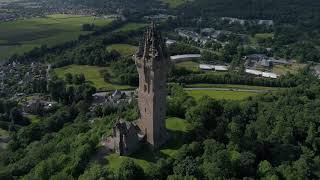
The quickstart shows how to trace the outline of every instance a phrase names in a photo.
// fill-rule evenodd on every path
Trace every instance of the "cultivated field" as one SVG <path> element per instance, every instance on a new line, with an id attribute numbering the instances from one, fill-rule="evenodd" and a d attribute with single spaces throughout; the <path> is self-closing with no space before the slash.
<path id="1" fill-rule="evenodd" d="M 117 85 L 105 82 L 103 78 L 100 73 L 101 70 L 107 69 L 107 67 L 90 66 L 86 65 L 70 65 L 64 67 L 55 69 L 55 72 L 59 77 L 64 78 L 64 76 L 66 73 L 77 74 L 83 73 L 85 76 L 87 81 L 89 81 L 93 83 L 93 84 L 97 89 L 98 90 L 108 90 L 123 89 L 127 89 L 131 87 L 129 86 L 121 85 Z"/>
<path id="2" fill-rule="evenodd" d="M 250 96 L 254 96 L 258 94 L 259 93 L 253 92 L 235 91 L 216 90 L 187 90 L 187 93 L 191 96 L 198 100 L 204 96 L 208 96 L 215 99 L 235 100 L 242 100 Z"/>
<path id="3" fill-rule="evenodd" d="M 166 127 L 170 133 L 171 135 L 171 139 L 157 152 L 148 151 L 144 148 L 140 151 L 128 157 L 122 156 L 115 154 L 108 155 L 106 158 L 107 159 L 109 168 L 113 170 L 118 170 L 122 161 L 126 159 L 131 159 L 145 170 L 146 170 L 151 167 L 151 163 L 156 163 L 157 159 L 161 158 L 162 157 L 168 157 L 166 156 L 174 157 L 177 151 L 183 144 L 182 140 L 185 135 L 189 132 L 188 129 L 190 128 L 190 124 L 185 120 L 178 118 L 173 118 L 175 117 L 171 118 L 166 119 Z"/>
<path id="4" fill-rule="evenodd" d="M 108 48 L 106 48 L 108 51 L 115 50 L 119 52 L 122 56 L 131 56 L 136 53 L 136 52 L 138 49 L 138 47 L 132 45 L 126 44 L 113 44 L 106 47 Z"/>
<path id="5" fill-rule="evenodd" d="M 87 34 L 88 32 L 82 31 L 82 24 L 94 24 L 97 26 L 101 26 L 106 25 L 112 21 L 111 19 L 96 18 L 91 16 L 65 15 L 60 14 L 56 14 L 45 17 L 28 19 L 9 22 L 4 22 L 0 23 L 0 59 L 6 58 L 16 53 L 19 54 L 26 52 L 34 48 L 42 45 L 53 46 L 68 41 L 77 39 L 79 35 Z"/>

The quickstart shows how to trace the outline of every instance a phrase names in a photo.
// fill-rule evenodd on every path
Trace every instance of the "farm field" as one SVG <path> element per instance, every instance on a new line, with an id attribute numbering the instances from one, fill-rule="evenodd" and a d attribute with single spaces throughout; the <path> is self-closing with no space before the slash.
<path id="1" fill-rule="evenodd" d="M 114 31 L 117 32 L 126 32 L 141 29 L 139 28 L 143 28 L 147 26 L 147 24 L 139 23 L 128 23 L 119 28 Z"/>
<path id="2" fill-rule="evenodd" d="M 28 19 L 9 22 L 4 22 L 0 23 L 0 59 L 6 58 L 16 53 L 21 54 L 41 45 L 53 46 L 68 41 L 77 39 L 79 35 L 87 34 L 88 32 L 82 31 L 82 24 L 94 24 L 97 26 L 101 26 L 106 25 L 112 21 L 111 19 L 96 18 L 92 16 L 66 15 L 60 14 L 55 15 L 50 15 L 46 17 Z"/>
<path id="3" fill-rule="evenodd" d="M 120 156 L 116 154 L 112 154 L 107 156 L 106 158 L 108 162 L 108 165 L 111 170 L 118 170 L 122 161 L 126 159 L 131 159 L 145 170 L 146 170 L 151 167 L 151 163 L 156 163 L 157 159 L 166 156 L 174 157 L 177 151 L 183 144 L 182 140 L 184 135 L 189 132 L 188 131 L 190 125 L 186 120 L 178 118 L 172 117 L 171 117 L 166 120 L 166 127 L 171 134 L 171 140 L 161 148 L 160 147 L 160 151 L 156 152 L 149 151 L 142 150 L 135 153 L 129 157 Z"/>
<path id="4" fill-rule="evenodd" d="M 136 52 L 138 49 L 138 47 L 132 45 L 126 44 L 113 44 L 106 47 L 108 48 L 106 48 L 108 51 L 115 50 L 119 52 L 122 56 L 131 56 L 136 53 Z"/>
<path id="5" fill-rule="evenodd" d="M 64 78 L 64 76 L 66 73 L 77 74 L 83 73 L 85 76 L 87 81 L 91 81 L 96 88 L 98 89 L 96 90 L 108 90 L 125 89 L 132 88 L 129 86 L 121 85 L 117 85 L 105 82 L 103 78 L 100 74 L 100 71 L 108 68 L 106 67 L 91 66 L 85 65 L 71 65 L 55 69 L 55 72 L 59 77 Z"/>
<path id="6" fill-rule="evenodd" d="M 242 100 L 250 96 L 254 96 L 258 94 L 259 93 L 254 92 L 250 92 L 234 91 L 215 90 L 187 90 L 186 92 L 191 96 L 198 100 L 204 96 L 208 96 L 214 99 L 218 99 L 233 100 Z"/>

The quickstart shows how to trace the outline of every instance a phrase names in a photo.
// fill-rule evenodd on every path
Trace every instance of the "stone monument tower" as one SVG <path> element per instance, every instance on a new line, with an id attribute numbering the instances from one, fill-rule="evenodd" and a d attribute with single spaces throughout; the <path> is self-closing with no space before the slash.
<path id="1" fill-rule="evenodd" d="M 135 60 L 139 75 L 138 103 L 139 107 L 140 114 L 140 118 L 138 121 L 138 125 L 143 134 L 146 136 L 146 141 L 150 144 L 153 149 L 159 148 L 168 138 L 168 134 L 165 127 L 166 109 L 166 99 L 167 93 L 166 86 L 168 66 L 170 61 L 168 54 L 166 50 L 165 42 L 160 33 L 158 32 L 154 23 L 153 22 L 149 28 L 146 31 L 144 35 L 144 40 L 140 45 L 139 50 L 135 56 Z"/>

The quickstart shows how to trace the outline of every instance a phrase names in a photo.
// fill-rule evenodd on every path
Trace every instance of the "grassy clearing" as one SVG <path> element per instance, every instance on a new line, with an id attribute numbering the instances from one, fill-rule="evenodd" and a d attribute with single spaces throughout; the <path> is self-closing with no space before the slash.
<path id="1" fill-rule="evenodd" d="M 185 86 L 188 88 L 225 88 L 232 89 L 249 90 L 279 90 L 282 88 L 272 87 L 254 86 L 245 85 L 241 85 L 225 84 L 192 84 Z"/>
<path id="2" fill-rule="evenodd" d="M 160 0 L 163 2 L 169 5 L 170 8 L 175 8 L 185 3 L 193 1 L 194 0 Z"/>
<path id="3" fill-rule="evenodd" d="M 182 62 L 176 63 L 177 68 L 178 67 L 183 67 L 189 70 L 195 71 L 199 71 L 200 70 L 199 67 L 199 63 L 192 61 L 184 61 L 186 62 Z"/>
<path id="4" fill-rule="evenodd" d="M 126 159 L 131 159 L 145 170 L 146 170 L 150 167 L 152 163 L 156 163 L 156 162 L 158 158 L 171 156 L 169 157 L 174 157 L 177 151 L 183 144 L 183 136 L 187 133 L 190 126 L 190 124 L 185 120 L 177 118 L 171 117 L 173 118 L 168 118 L 166 121 L 166 127 L 170 133 L 171 137 L 167 144 L 164 145 L 158 152 L 154 152 L 150 151 L 145 148 L 141 148 L 141 150 L 134 154 L 129 157 L 120 156 L 116 154 L 112 154 L 107 156 L 108 166 L 111 170 L 117 171 L 119 169 L 121 162 L 125 160 Z"/>
<path id="5" fill-rule="evenodd" d="M 8 136 L 9 134 L 9 132 L 5 130 L 0 128 L 0 136 Z"/>
<path id="6" fill-rule="evenodd" d="M 298 70 L 306 66 L 306 64 L 292 63 L 294 64 L 288 65 L 274 65 L 272 71 L 277 74 L 282 75 L 284 75 L 288 73 L 294 74 L 298 72 Z"/>
<path id="7" fill-rule="evenodd" d="M 107 69 L 107 67 L 90 66 L 86 65 L 70 65 L 64 67 L 55 69 L 55 72 L 59 77 L 64 78 L 64 76 L 66 73 L 77 74 L 83 73 L 85 76 L 87 81 L 89 81 L 93 83 L 93 84 L 97 89 L 98 90 L 109 90 L 122 89 L 126 89 L 131 88 L 130 86 L 122 85 L 117 85 L 105 82 L 103 78 L 100 73 L 101 70 Z"/>
<path id="8" fill-rule="evenodd" d="M 255 34 L 254 38 L 259 39 L 264 39 L 273 38 L 274 36 L 274 34 L 272 33 L 258 33 L 256 34 Z"/>
<path id="9" fill-rule="evenodd" d="M 126 32 L 136 30 L 143 28 L 147 26 L 147 24 L 139 23 L 128 23 L 126 24 L 119 28 L 120 29 L 115 30 L 115 32 Z"/>
<path id="10" fill-rule="evenodd" d="M 274 36 L 274 34 L 272 33 L 258 33 L 253 36 L 251 36 L 249 37 L 250 43 L 252 46 L 257 46 L 258 42 L 264 40 L 271 38 L 275 37 Z"/>
<path id="11" fill-rule="evenodd" d="M 82 25 L 87 23 L 94 24 L 98 26 L 102 26 L 108 24 L 113 20 L 109 19 L 98 18 L 91 16 L 68 15 L 58 14 L 39 18 L 34 18 L 22 20 L 18 20 L 10 22 L 4 22 L 0 23 L 0 59 L 5 58 L 15 53 L 20 54 L 26 52 L 35 47 L 38 47 L 42 45 L 53 46 L 65 42 L 72 40 L 77 39 L 79 35 L 90 33 L 88 32 L 82 31 Z"/>
<path id="12" fill-rule="evenodd" d="M 235 100 L 242 100 L 250 96 L 254 96 L 258 94 L 259 93 L 251 92 L 247 92 L 231 91 L 227 91 L 209 90 L 188 90 L 187 93 L 191 96 L 198 100 L 204 96 L 208 96 L 215 99 Z"/>
<path id="13" fill-rule="evenodd" d="M 132 45 L 126 44 L 113 44 L 109 46 L 108 45 L 106 49 L 109 51 L 114 50 L 118 51 L 122 56 L 132 56 L 138 49 L 138 47 Z"/>
<path id="14" fill-rule="evenodd" d="M 30 118 L 31 123 L 36 123 L 40 122 L 40 118 L 38 116 L 34 115 L 30 115 L 32 114 L 26 116 L 29 120 Z"/>

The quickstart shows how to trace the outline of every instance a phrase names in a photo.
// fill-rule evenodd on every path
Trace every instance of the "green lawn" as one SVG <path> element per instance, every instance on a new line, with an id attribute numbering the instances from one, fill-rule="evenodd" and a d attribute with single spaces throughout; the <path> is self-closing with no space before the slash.
<path id="1" fill-rule="evenodd" d="M 182 62 L 176 63 L 176 66 L 179 67 L 183 67 L 189 70 L 196 71 L 200 70 L 199 69 L 199 63 L 192 61 L 186 61 Z"/>
<path id="2" fill-rule="evenodd" d="M 306 64 L 292 63 L 294 64 L 288 65 L 274 65 L 272 71 L 277 74 L 282 75 L 284 75 L 288 73 L 294 74 L 298 72 L 298 70 L 306 66 Z"/>
<path id="3" fill-rule="evenodd" d="M 101 78 L 100 71 L 108 68 L 106 67 L 91 66 L 85 65 L 70 65 L 64 67 L 55 69 L 56 74 L 60 77 L 63 78 L 66 73 L 77 74 L 83 73 L 85 76 L 87 81 L 91 81 L 93 84 L 97 89 L 98 90 L 109 90 L 122 89 L 126 89 L 131 88 L 130 86 L 122 85 L 117 85 L 105 82 L 103 78 L 102 76 Z"/>
<path id="4" fill-rule="evenodd" d="M 9 134 L 8 131 L 4 130 L 0 128 L 0 136 L 7 136 Z"/>
<path id="5" fill-rule="evenodd" d="M 177 118 L 171 117 L 166 120 L 166 127 L 170 133 L 170 139 L 167 144 L 160 148 L 160 151 L 154 152 L 151 151 L 146 148 L 143 148 L 129 157 L 122 156 L 122 157 L 116 154 L 112 154 L 107 156 L 106 158 L 108 162 L 108 166 L 110 169 L 115 171 L 119 169 L 121 162 L 126 159 L 131 159 L 145 170 L 149 168 L 150 168 L 151 163 L 155 163 L 159 158 L 164 157 L 174 157 L 177 151 L 183 144 L 183 136 L 187 133 L 190 126 L 190 124 L 185 120 Z"/>
<path id="6" fill-rule="evenodd" d="M 72 40 L 77 39 L 79 35 L 90 33 L 82 31 L 82 25 L 87 23 L 94 24 L 98 26 L 106 25 L 112 21 L 111 19 L 98 18 L 91 16 L 67 15 L 59 14 L 38 18 L 34 18 L 22 20 L 18 20 L 10 22 L 0 22 L 0 59 L 6 58 L 15 53 L 21 54 L 41 45 L 53 46 L 58 44 Z"/>
<path id="7" fill-rule="evenodd" d="M 126 32 L 136 30 L 143 28 L 147 26 L 147 24 L 139 23 L 128 23 L 124 25 L 116 30 L 114 31 L 117 32 Z"/>
<path id="8" fill-rule="evenodd" d="M 209 90 L 188 90 L 187 93 L 191 96 L 198 100 L 204 96 L 206 95 L 212 98 L 217 99 L 234 100 L 242 100 L 250 96 L 254 96 L 258 94 L 259 93 L 251 92 L 247 92 L 231 91 L 227 91 Z"/>
<path id="9" fill-rule="evenodd" d="M 37 123 L 41 120 L 40 119 L 38 116 L 34 115 L 30 115 L 32 114 L 26 116 L 29 120 L 30 118 L 31 123 Z"/>
<path id="10" fill-rule="evenodd" d="M 232 89 L 249 90 L 279 90 L 283 88 L 271 87 L 258 86 L 242 85 L 224 84 L 189 84 L 191 85 L 186 85 L 187 88 L 225 88 Z"/>
<path id="11" fill-rule="evenodd" d="M 170 8 L 175 8 L 183 4 L 194 0 L 160 0 L 163 2 L 169 5 Z"/>
<path id="12" fill-rule="evenodd" d="M 113 44 L 106 47 L 108 48 L 106 48 L 108 51 L 115 50 L 119 52 L 122 56 L 131 56 L 136 53 L 136 52 L 138 49 L 138 47 L 132 45 L 126 44 Z"/>
<path id="13" fill-rule="evenodd" d="M 249 37 L 251 45 L 256 46 L 257 46 L 257 43 L 262 40 L 267 40 L 265 39 L 273 38 L 274 36 L 274 34 L 272 33 L 258 33 L 253 36 L 251 36 Z"/>

